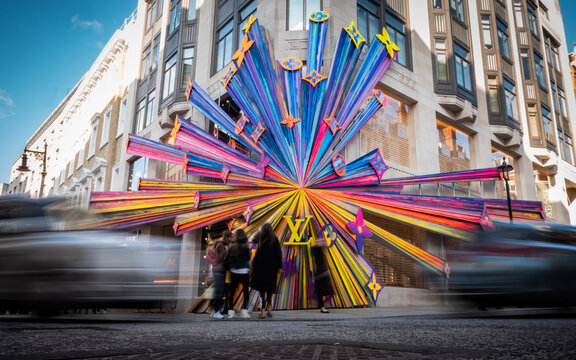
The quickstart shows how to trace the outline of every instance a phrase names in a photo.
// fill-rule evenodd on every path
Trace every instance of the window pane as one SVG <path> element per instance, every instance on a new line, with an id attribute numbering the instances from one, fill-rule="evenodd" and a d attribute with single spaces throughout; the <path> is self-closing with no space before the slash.
<path id="1" fill-rule="evenodd" d="M 397 33 L 396 43 L 400 50 L 397 55 L 395 59 L 399 63 L 405 66 L 407 65 L 406 56 L 406 48 L 405 39 L 404 35 L 399 33 L 398 35 Z"/>
<path id="2" fill-rule="evenodd" d="M 531 80 L 531 75 L 530 64 L 528 56 L 528 51 L 526 50 L 521 50 L 521 55 L 522 63 L 524 78 L 526 80 Z"/>
<path id="3" fill-rule="evenodd" d="M 303 5 L 304 0 L 289 0 L 289 30 L 293 31 L 296 30 L 304 30 L 303 17 L 303 9 L 304 3 Z"/>
<path id="4" fill-rule="evenodd" d="M 188 80 L 192 73 L 192 70 L 194 58 L 194 52 L 195 48 L 194 47 L 190 47 L 188 48 L 184 48 L 183 53 L 183 68 L 182 85 L 181 83 L 182 88 L 186 88 L 187 86 Z"/>
<path id="5" fill-rule="evenodd" d="M 192 20 L 196 19 L 196 0 L 189 0 L 188 6 L 187 19 L 188 20 Z"/>
<path id="6" fill-rule="evenodd" d="M 436 53 L 437 71 L 438 81 L 448 81 L 447 71 L 446 58 L 445 43 L 445 39 L 435 39 Z"/>
<path id="7" fill-rule="evenodd" d="M 484 45 L 486 49 L 492 49 L 493 45 L 492 44 L 491 32 L 490 21 L 490 17 L 488 16 L 482 16 L 482 25 L 484 41 Z"/>
<path id="8" fill-rule="evenodd" d="M 368 15 L 369 19 L 369 28 L 367 32 L 360 34 L 366 34 L 367 38 L 367 41 L 371 41 L 375 36 L 377 34 L 381 33 L 381 29 L 379 29 L 379 21 L 377 17 L 371 14 Z"/>
<path id="9" fill-rule="evenodd" d="M 433 0 L 433 8 L 437 9 L 441 9 L 442 7 L 442 0 Z"/>
<path id="10" fill-rule="evenodd" d="M 359 6 L 358 5 L 357 12 L 357 20 L 358 30 L 361 34 L 366 35 L 368 34 L 368 24 L 367 11 L 363 8 Z M 368 40 L 372 39 L 369 36 Z"/>

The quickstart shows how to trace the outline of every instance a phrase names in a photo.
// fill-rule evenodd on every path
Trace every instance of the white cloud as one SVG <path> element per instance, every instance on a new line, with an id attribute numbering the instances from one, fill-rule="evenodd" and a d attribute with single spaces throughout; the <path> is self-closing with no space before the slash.
<path id="1" fill-rule="evenodd" d="M 96 20 L 88 21 L 84 20 L 80 20 L 78 15 L 76 14 L 71 18 L 71 22 L 73 26 L 73 28 L 90 29 L 96 32 L 102 32 L 102 24 Z"/>
<path id="2" fill-rule="evenodd" d="M 12 99 L 7 92 L 1 89 L 0 90 L 0 119 L 15 115 L 13 111 L 12 110 L 13 105 L 14 107 L 14 103 Z"/>

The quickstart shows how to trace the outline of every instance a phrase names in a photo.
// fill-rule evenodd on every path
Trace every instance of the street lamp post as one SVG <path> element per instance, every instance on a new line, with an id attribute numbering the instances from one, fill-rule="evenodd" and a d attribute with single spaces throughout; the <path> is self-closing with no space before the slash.
<path id="1" fill-rule="evenodd" d="M 509 175 L 510 171 L 514 170 L 513 166 L 509 164 L 508 165 L 505 158 L 504 158 L 501 165 L 497 167 L 498 171 L 502 174 L 502 176 L 505 181 L 506 190 L 508 206 L 509 218 L 510 223 L 513 223 L 513 218 L 511 202 L 509 183 L 510 177 L 509 179 Z"/>
<path id="2" fill-rule="evenodd" d="M 27 160 L 28 156 L 27 153 L 33 154 L 37 159 L 42 161 L 41 183 L 39 193 L 39 197 L 43 197 L 43 191 L 45 183 L 45 178 L 47 174 L 46 166 L 47 160 L 47 144 L 48 143 L 44 142 L 44 151 L 38 151 L 25 149 L 22 155 L 22 160 L 21 165 L 16 169 L 21 172 L 26 172 L 30 171 L 27 165 Z"/>

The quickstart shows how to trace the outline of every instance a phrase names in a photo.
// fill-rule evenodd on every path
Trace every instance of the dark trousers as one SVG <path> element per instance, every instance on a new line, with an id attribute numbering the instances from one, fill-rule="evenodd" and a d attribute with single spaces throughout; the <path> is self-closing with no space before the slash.
<path id="1" fill-rule="evenodd" d="M 213 302 L 213 311 L 220 312 L 224 303 L 223 299 L 225 291 L 225 271 L 214 271 L 215 286 L 215 290 Z"/>
<path id="2" fill-rule="evenodd" d="M 249 298 L 249 274 L 241 274 L 231 273 L 230 296 L 228 300 L 228 309 L 233 311 L 234 307 L 234 295 L 239 284 L 242 284 L 243 288 L 242 287 L 243 299 L 242 309 L 247 309 Z"/>

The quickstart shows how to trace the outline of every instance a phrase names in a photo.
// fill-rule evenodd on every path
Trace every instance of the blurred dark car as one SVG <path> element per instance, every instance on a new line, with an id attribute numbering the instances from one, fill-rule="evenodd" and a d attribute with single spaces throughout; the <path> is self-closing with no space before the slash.
<path id="1" fill-rule="evenodd" d="M 526 306 L 576 306 L 576 228 L 568 225 L 545 223 L 538 224 L 510 225 L 497 227 L 492 231 L 481 234 L 473 242 L 464 244 L 448 252 L 448 259 L 451 269 L 448 284 L 449 293 L 476 304 L 481 307 Z"/>
<path id="2" fill-rule="evenodd" d="M 168 295 L 173 295 L 177 270 L 173 265 L 176 258 L 176 244 L 154 238 L 144 241 L 129 233 L 91 229 L 81 230 L 93 222 L 93 215 L 79 209 L 68 206 L 64 198 L 32 199 L 20 196 L 1 196 L 0 201 L 0 313 L 34 311 L 45 314 L 55 314 L 64 309 L 98 307 L 102 308 L 115 307 L 152 307 Z"/>

